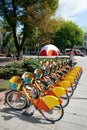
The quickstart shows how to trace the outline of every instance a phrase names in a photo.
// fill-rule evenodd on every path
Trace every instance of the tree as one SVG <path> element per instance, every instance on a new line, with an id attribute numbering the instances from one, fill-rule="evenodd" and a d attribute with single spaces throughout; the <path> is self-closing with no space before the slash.
<path id="1" fill-rule="evenodd" d="M 42 45 L 51 44 L 53 43 L 53 37 L 56 31 L 58 31 L 60 23 L 55 19 L 51 18 L 53 19 L 48 18 L 48 20 L 46 17 L 46 23 L 44 27 L 44 24 L 41 26 L 40 31 L 41 32 L 40 37 L 40 42 Z"/>
<path id="2" fill-rule="evenodd" d="M 42 20 L 41 18 L 42 14 L 44 16 L 48 16 L 51 17 L 57 8 L 58 6 L 58 1 L 60 0 L 43 0 L 45 1 L 39 0 L 0 0 L 0 16 L 5 19 L 8 23 L 11 29 L 13 35 L 14 41 L 14 43 L 16 47 L 18 55 L 18 58 L 19 60 L 22 59 L 23 48 L 27 37 L 29 37 L 29 34 L 28 33 L 30 28 L 32 27 L 32 30 L 40 26 L 41 23 L 44 23 L 44 17 L 43 18 Z M 19 32 L 17 31 L 19 27 L 21 28 Z"/>
<path id="3" fill-rule="evenodd" d="M 37 38 L 32 40 L 34 41 L 37 41 L 37 42 L 36 43 L 36 46 L 38 41 L 38 44 L 39 42 L 39 47 L 43 45 L 43 44 L 47 44 L 52 42 L 53 29 L 54 31 L 55 27 L 57 29 L 58 24 L 54 24 L 55 22 L 53 21 L 56 21 L 51 18 L 52 14 L 54 14 L 55 11 L 58 6 L 58 0 L 53 0 L 55 1 L 49 0 L 43 0 L 45 1 L 41 1 L 41 3 L 38 3 L 37 6 L 37 13 L 35 13 L 35 7 L 34 5 L 30 6 L 27 7 L 27 14 L 29 14 L 26 20 L 27 20 L 27 23 L 31 23 L 32 20 L 33 26 L 33 27 L 36 27 L 36 31 L 37 29 L 39 33 L 38 33 L 37 37 L 35 37 L 35 34 L 34 37 L 35 38 Z M 31 41 L 32 39 L 32 37 L 30 41 L 29 39 L 30 39 L 28 36 L 28 41 L 29 41 L 33 42 Z M 35 47 L 35 44 L 30 43 L 34 46 L 32 47 Z M 28 25 L 31 26 L 31 25 L 32 24 Z M 37 35 L 37 30 L 36 33 Z M 34 29 L 35 32 L 35 28 Z M 31 17 L 32 16 L 34 17 Z M 33 30 L 32 31 L 33 33 Z M 33 38 L 33 35 L 32 36 Z"/>
<path id="4" fill-rule="evenodd" d="M 0 20 L 0 53 L 4 52 L 3 51 L 4 39 L 6 32 L 5 28 L 3 26 L 3 20 Z"/>
<path id="5" fill-rule="evenodd" d="M 60 29 L 55 33 L 54 40 L 54 44 L 59 48 L 61 49 L 59 50 L 65 50 L 65 48 L 73 48 L 75 44 L 76 45 L 83 45 L 83 41 L 84 43 L 83 38 L 83 30 L 82 32 L 81 28 L 79 28 L 76 24 L 71 21 L 61 20 L 61 22 Z"/>

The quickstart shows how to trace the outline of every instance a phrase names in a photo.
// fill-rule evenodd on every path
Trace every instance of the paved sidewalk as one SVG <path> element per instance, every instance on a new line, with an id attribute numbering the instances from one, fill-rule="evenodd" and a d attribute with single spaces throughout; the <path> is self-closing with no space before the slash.
<path id="1" fill-rule="evenodd" d="M 35 129 L 42 130 L 87 130 L 87 56 L 83 57 L 75 57 L 77 60 L 79 65 L 83 67 L 83 73 L 80 79 L 76 89 L 71 99 L 70 98 L 70 103 L 68 105 L 64 110 L 64 117 L 59 121 L 55 123 L 51 123 L 48 121 L 46 121 L 36 110 L 33 116 L 26 116 L 21 114 L 21 111 L 14 111 L 7 106 L 2 105 L 1 107 L 0 105 L 0 130 L 33 130 L 37 130 Z"/>

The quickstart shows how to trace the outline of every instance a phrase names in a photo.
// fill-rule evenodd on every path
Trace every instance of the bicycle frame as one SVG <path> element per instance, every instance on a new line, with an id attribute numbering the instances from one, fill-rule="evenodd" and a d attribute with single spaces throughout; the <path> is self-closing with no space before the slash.
<path id="1" fill-rule="evenodd" d="M 25 96 L 34 106 L 37 110 L 41 110 L 41 109 L 45 111 L 48 111 L 52 109 L 53 107 L 58 105 L 61 104 L 61 101 L 57 98 L 51 95 L 47 95 L 42 97 L 40 95 L 36 100 L 30 97 L 26 90 L 26 88 L 22 87 L 22 90 Z"/>
<path id="2" fill-rule="evenodd" d="M 46 86 L 48 87 L 48 90 L 42 90 L 40 84 L 39 85 L 35 79 L 35 84 L 36 86 L 39 90 L 41 92 L 45 95 L 52 95 L 57 97 L 58 98 L 59 98 L 63 95 L 67 93 L 67 89 L 66 91 L 64 88 L 57 86 L 50 85 Z"/>

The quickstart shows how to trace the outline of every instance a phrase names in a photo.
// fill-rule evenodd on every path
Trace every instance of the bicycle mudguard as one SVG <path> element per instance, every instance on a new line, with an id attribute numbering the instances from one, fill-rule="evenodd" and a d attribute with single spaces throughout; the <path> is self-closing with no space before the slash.
<path id="1" fill-rule="evenodd" d="M 78 76 L 79 72 L 75 70 L 73 70 L 69 73 L 72 73 L 77 76 Z"/>
<path id="2" fill-rule="evenodd" d="M 74 69 L 69 72 L 71 73 L 76 73 L 74 74 L 79 73 L 80 70 L 76 69 Z"/>
<path id="3" fill-rule="evenodd" d="M 58 98 L 54 96 L 50 95 L 46 95 L 46 96 L 40 98 L 37 105 L 37 108 L 40 109 L 47 111 L 51 109 L 55 106 L 59 105 L 60 104 L 60 100 L 58 100 Z"/>
<path id="4" fill-rule="evenodd" d="M 59 98 L 60 97 L 65 94 L 66 94 L 66 90 L 64 88 L 60 87 L 55 87 L 51 90 L 55 95 L 55 96 Z"/>
<path id="5" fill-rule="evenodd" d="M 70 72 L 68 75 L 68 76 L 75 77 L 76 75 L 74 72 Z"/>
<path id="6" fill-rule="evenodd" d="M 81 69 L 83 67 L 79 66 L 74 66 L 73 69 Z"/>
<path id="7" fill-rule="evenodd" d="M 69 79 L 67 78 L 65 79 L 63 80 L 65 81 L 60 81 L 58 84 L 60 87 L 67 88 L 71 87 L 71 83 L 67 80 Z"/>
<path id="8" fill-rule="evenodd" d="M 82 69 L 82 67 L 80 66 L 74 66 L 74 68 L 72 68 L 71 72 L 72 70 L 81 71 Z"/>
<path id="9" fill-rule="evenodd" d="M 71 76 L 67 76 L 63 79 L 71 83 L 73 83 L 75 79 L 75 78 Z"/>

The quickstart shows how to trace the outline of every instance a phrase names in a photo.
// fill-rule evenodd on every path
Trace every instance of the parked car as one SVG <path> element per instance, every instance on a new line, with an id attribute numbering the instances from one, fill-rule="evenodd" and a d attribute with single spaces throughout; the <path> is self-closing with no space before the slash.
<path id="1" fill-rule="evenodd" d="M 73 55 L 80 56 L 85 56 L 85 54 L 78 49 L 73 49 Z M 70 53 L 71 49 L 65 49 L 65 55 L 70 55 Z"/>

